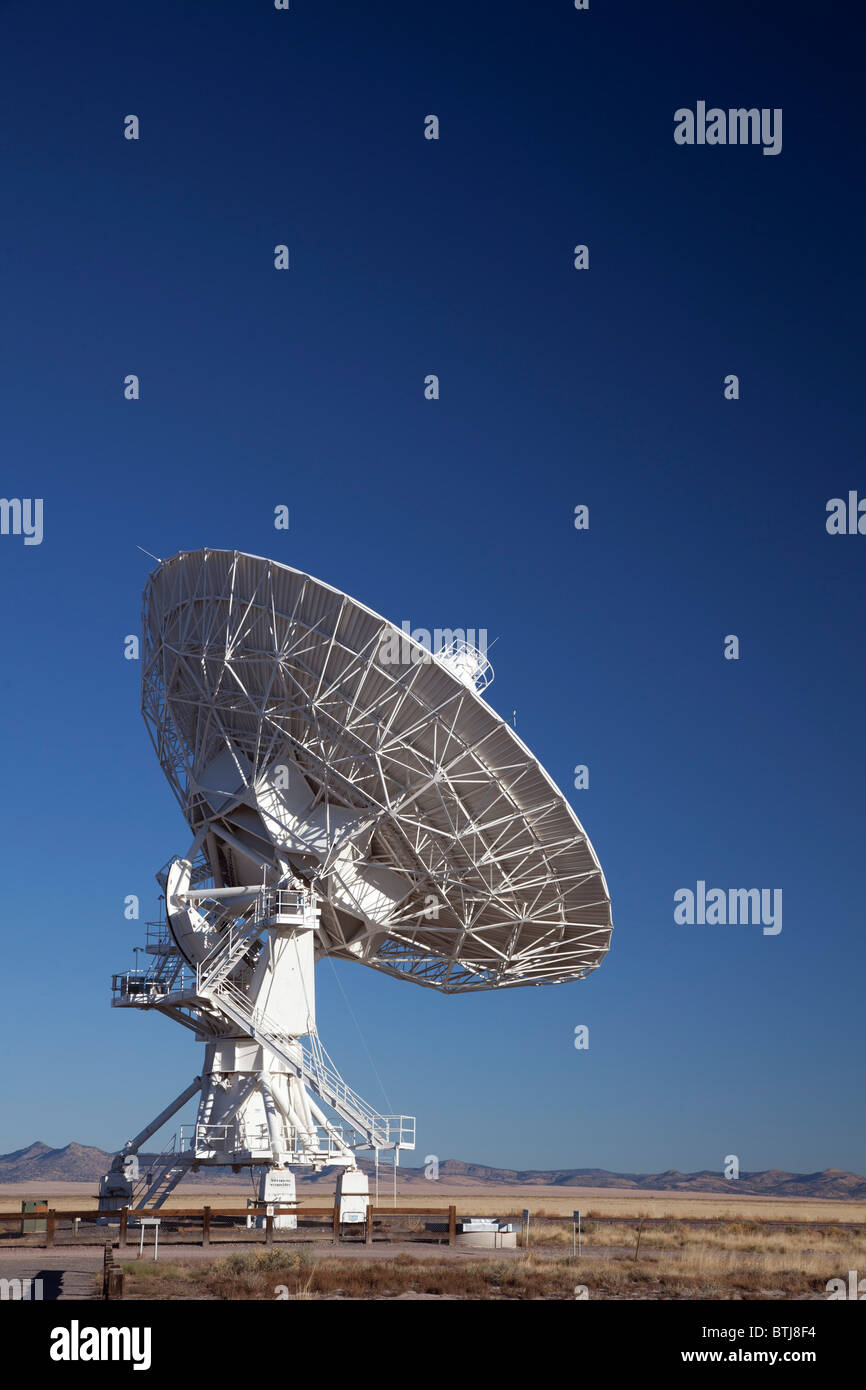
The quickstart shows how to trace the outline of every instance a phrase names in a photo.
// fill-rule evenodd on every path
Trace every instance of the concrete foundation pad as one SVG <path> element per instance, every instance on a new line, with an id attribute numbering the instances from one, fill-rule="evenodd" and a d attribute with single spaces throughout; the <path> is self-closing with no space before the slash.
<path id="1" fill-rule="evenodd" d="M 456 1245 L 469 1246 L 480 1248 L 517 1248 L 517 1233 L 513 1231 L 509 1232 L 492 1230 L 487 1231 L 457 1232 L 455 1238 Z"/>

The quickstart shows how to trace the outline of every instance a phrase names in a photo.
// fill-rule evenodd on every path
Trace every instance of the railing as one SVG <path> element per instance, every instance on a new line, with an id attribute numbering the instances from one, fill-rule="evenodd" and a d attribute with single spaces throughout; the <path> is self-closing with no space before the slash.
<path id="1" fill-rule="evenodd" d="M 214 1151 L 224 1153 L 254 1152 L 267 1151 L 270 1147 L 269 1132 L 266 1124 L 254 1125 L 236 1121 L 224 1123 L 197 1123 L 181 1126 L 180 1137 L 181 1152 L 194 1154 L 204 1151 Z"/>
<path id="2" fill-rule="evenodd" d="M 228 975 L 267 924 L 275 919 L 310 926 L 315 924 L 317 914 L 313 897 L 308 890 L 269 888 L 257 894 L 253 901 L 225 927 L 204 959 L 196 967 L 194 976 L 188 969 L 165 922 L 146 922 L 145 951 L 158 961 L 142 970 L 134 969 L 113 976 L 114 1004 L 152 1004 L 170 993 L 216 986 Z M 225 903 L 214 903 L 209 909 L 203 900 L 198 907 L 203 917 L 214 916 L 214 931 L 226 922 Z"/>
<path id="3" fill-rule="evenodd" d="M 347 1085 L 327 1056 L 317 1034 L 311 1035 L 312 1046 L 308 1048 L 298 1043 L 305 1075 L 316 1082 L 318 1090 L 326 1095 L 337 1110 L 344 1109 L 351 1115 L 357 1115 L 363 1122 L 363 1127 L 376 1147 L 384 1147 L 389 1144 L 389 1120 L 375 1110 Z"/>
<path id="4" fill-rule="evenodd" d="M 195 974 L 186 966 L 181 955 L 163 956 L 157 964 L 141 970 L 133 969 L 112 976 L 112 1004 L 144 1006 L 155 1003 L 172 993 L 192 989 L 195 984 Z"/>
<path id="5" fill-rule="evenodd" d="M 223 934 L 204 958 L 196 967 L 196 989 L 199 993 L 206 988 L 217 988 L 256 940 L 261 928 L 257 922 L 251 919 L 242 920 L 242 927 L 235 923 Z"/>
<path id="6" fill-rule="evenodd" d="M 382 1116 L 349 1087 L 337 1071 L 315 1032 L 310 1033 L 312 1047 L 308 1048 L 296 1037 L 288 1035 L 262 1010 L 252 1007 L 247 996 L 229 981 L 225 979 L 214 991 L 217 1001 L 221 999 L 238 1013 L 243 1021 L 259 1034 L 265 1045 L 280 1053 L 289 1064 L 298 1068 L 303 1079 L 311 1083 L 321 1097 L 359 1130 L 369 1148 L 415 1147 L 415 1119 L 410 1116 Z"/>
<path id="7" fill-rule="evenodd" d="M 178 1134 L 176 1133 L 165 1147 L 149 1165 L 139 1166 L 139 1176 L 133 1187 L 133 1194 L 135 1198 L 140 1198 L 157 1188 L 175 1165 L 179 1154 Z"/>
<path id="8" fill-rule="evenodd" d="M 396 1114 L 383 1117 L 386 1123 L 387 1139 L 387 1147 L 402 1148 L 414 1150 L 416 1145 L 416 1118 L 411 1116 Z"/>
<path id="9" fill-rule="evenodd" d="M 115 997 L 115 1002 L 149 1002 L 165 996 L 169 991 L 168 984 L 162 977 L 150 972 L 138 972 L 133 970 L 112 977 L 112 987 Z"/>
<path id="10" fill-rule="evenodd" d="M 289 1064 L 296 1066 L 304 1079 L 310 1080 L 321 1096 L 337 1110 L 346 1112 L 343 1118 L 349 1118 L 368 1137 L 375 1137 L 377 1147 L 384 1147 L 388 1145 L 387 1122 L 345 1083 L 327 1057 L 315 1033 L 315 1053 L 303 1045 L 298 1038 L 287 1034 L 260 1009 L 251 1007 L 248 997 L 226 979 L 215 989 L 215 994 L 238 1012 L 243 1020 L 259 1033 L 267 1046 L 281 1053 Z"/>
<path id="11" fill-rule="evenodd" d="M 143 1219 L 159 1218 L 161 1228 L 160 1245 L 170 1231 L 174 1243 L 211 1245 L 211 1236 L 222 1229 L 226 1243 L 263 1241 L 266 1245 L 324 1238 L 337 1245 L 343 1238 L 344 1226 L 356 1237 L 362 1232 L 365 1243 L 372 1245 L 374 1238 L 405 1241 L 406 1232 L 395 1227 L 408 1224 L 423 1240 L 454 1243 L 459 1222 L 455 1206 L 386 1207 L 367 1205 L 365 1222 L 349 1225 L 340 1221 L 341 1211 L 339 1201 L 332 1206 L 307 1207 L 300 1204 L 270 1203 L 241 1208 L 123 1208 L 109 1213 L 92 1209 L 63 1211 L 50 1209 L 37 1215 L 46 1223 L 43 1231 L 21 1237 L 27 1247 L 54 1247 L 59 1234 L 71 1243 L 106 1245 L 107 1230 L 116 1229 L 118 1248 L 126 1248 L 130 1227 Z M 34 1220 L 34 1213 L 0 1213 L 0 1228 Z M 276 1228 L 276 1219 L 283 1214 L 297 1217 L 298 1230 Z M 432 1218 L 426 1229 L 420 1229 L 419 1218 Z M 262 1227 L 248 1226 L 249 1219 L 261 1218 Z M 81 1238 L 82 1227 L 86 1235 L 93 1233 L 90 1241 Z"/>
<path id="12" fill-rule="evenodd" d="M 382 1115 L 377 1112 L 345 1083 L 325 1050 L 317 1034 L 314 1030 L 310 1035 L 311 1045 L 309 1049 L 299 1043 L 306 1074 L 317 1078 L 321 1086 L 344 1102 L 349 1109 L 357 1111 L 366 1117 L 372 1148 L 401 1147 L 415 1149 L 415 1117 L 402 1115 Z"/>
<path id="13" fill-rule="evenodd" d="M 235 1121 L 215 1124 L 198 1123 L 181 1127 L 181 1153 L 208 1156 L 214 1154 L 235 1156 L 268 1153 L 271 1148 L 271 1137 L 267 1126 Z M 290 1156 L 288 1162 L 302 1164 L 313 1158 L 317 1161 L 344 1158 L 363 1136 L 339 1126 L 316 1126 L 308 1130 L 286 1125 L 284 1132 L 287 1139 L 286 1149 Z"/>
<path id="14" fill-rule="evenodd" d="M 209 904 L 207 898 L 196 898 L 196 908 L 199 914 L 207 920 L 214 918 L 209 924 L 218 932 L 233 917 L 233 926 L 248 922 L 263 922 L 275 916 L 285 917 L 300 924 L 315 920 L 316 914 L 313 899 L 309 890 L 301 890 L 281 888 L 264 888 L 256 894 L 246 907 L 233 913 L 224 900 L 216 899 Z"/>
<path id="15" fill-rule="evenodd" d="M 225 928 L 207 955 L 197 966 L 196 975 L 197 989 L 214 988 L 228 975 L 267 924 L 277 919 L 283 922 L 314 925 L 315 917 L 311 895 L 304 890 L 282 889 L 266 889 L 257 895 L 254 901 Z"/>
<path id="16" fill-rule="evenodd" d="M 485 653 L 465 640 L 454 640 L 435 654 L 467 684 L 472 685 L 479 693 L 488 687 L 494 678 L 493 668 Z"/>
<path id="17" fill-rule="evenodd" d="M 229 1242 L 261 1240 L 262 1230 L 246 1231 L 247 1218 L 292 1214 L 315 1230 L 306 1232 L 276 1228 L 270 1221 L 271 1240 L 267 1238 L 268 1223 L 265 1219 L 265 1243 L 315 1238 L 316 1223 L 336 1241 L 341 1238 L 340 1205 L 306 1206 L 302 1200 L 293 1204 L 261 1204 L 254 1207 L 214 1207 L 124 1208 L 114 1211 L 99 1211 L 96 1207 L 62 1211 L 50 1208 L 37 1212 L 0 1212 L 0 1252 L 8 1241 L 22 1241 L 18 1249 L 54 1246 L 59 1235 L 63 1243 L 103 1245 L 117 1233 L 119 1246 L 125 1246 L 128 1227 L 142 1217 L 160 1218 L 163 1229 L 174 1227 L 177 1244 L 197 1242 L 208 1246 L 212 1230 L 223 1229 Z M 469 1219 L 469 1215 L 459 1218 L 455 1206 L 372 1206 L 367 1207 L 367 1229 L 371 1237 L 374 1223 L 385 1238 L 406 1238 L 396 1229 L 404 1219 L 426 1217 L 437 1226 L 423 1236 L 453 1243 L 458 1227 Z M 636 1209 L 616 1215 L 593 1215 L 583 1234 L 591 1240 L 596 1228 L 632 1227 L 633 1236 L 641 1226 L 657 1231 L 686 1230 L 713 1233 L 728 1233 L 735 1216 L 647 1217 L 639 1212 L 642 1205 L 632 1191 Z M 770 1233 L 797 1228 L 813 1242 L 816 1236 L 843 1230 L 859 1241 L 866 1232 L 865 1222 L 787 1217 L 760 1222 L 763 1231 Z M 548 1231 L 572 1222 L 562 1214 L 539 1215 L 533 1212 L 531 1220 L 541 1246 Z M 502 1200 L 500 1211 L 503 1219 L 520 1226 L 517 1197 Z M 24 1232 L 24 1224 L 39 1222 L 39 1230 Z"/>
<path id="18" fill-rule="evenodd" d="M 145 951 L 149 954 L 162 956 L 177 953 L 177 947 L 168 929 L 167 922 L 162 922 L 149 922 L 145 924 Z"/>
<path id="19" fill-rule="evenodd" d="M 254 915 L 256 922 L 277 917 L 287 918 L 302 923 L 308 919 L 312 905 L 310 895 L 308 891 L 276 888 L 263 890 L 256 899 Z"/>
<path id="20" fill-rule="evenodd" d="M 183 992 L 209 998 L 237 1023 L 253 1032 L 260 1044 L 278 1053 L 352 1128 L 356 1146 L 377 1149 L 415 1148 L 415 1120 L 409 1116 L 382 1116 L 347 1085 L 327 1055 L 314 1029 L 310 1033 L 311 1047 L 307 1047 L 252 1003 L 228 976 L 270 920 L 279 919 L 309 923 L 315 922 L 315 900 L 307 890 L 276 888 L 263 890 L 223 933 L 192 973 L 178 952 L 160 951 L 158 962 L 144 971 L 134 970 L 113 977 L 114 1004 L 143 1007 L 157 1005 L 169 995 Z M 339 1152 L 339 1129 L 328 1125 L 316 1127 L 328 1137 L 327 1154 Z M 158 924 L 149 924 L 159 930 L 153 941 L 159 948 L 168 939 Z M 238 1141 L 235 1151 L 249 1151 L 249 1145 Z"/>

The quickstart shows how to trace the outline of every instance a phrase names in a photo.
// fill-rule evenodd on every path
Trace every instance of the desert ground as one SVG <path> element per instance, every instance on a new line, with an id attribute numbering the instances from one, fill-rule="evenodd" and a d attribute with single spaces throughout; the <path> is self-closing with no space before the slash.
<path id="1" fill-rule="evenodd" d="M 520 1189 L 510 1185 L 473 1188 L 462 1182 L 412 1182 L 398 1185 L 397 1206 L 443 1208 L 455 1203 L 459 1217 L 496 1215 L 504 1221 L 517 1219 L 525 1208 L 535 1216 L 559 1216 L 570 1220 L 573 1209 L 588 1217 L 699 1219 L 743 1220 L 765 1222 L 799 1222 L 866 1223 L 866 1202 L 799 1198 L 781 1198 L 665 1192 L 614 1192 L 609 1188 L 542 1186 Z M 0 1212 L 18 1212 L 23 1198 L 46 1198 L 57 1211 L 96 1208 L 96 1184 L 92 1182 L 56 1182 L 37 1184 L 12 1183 L 0 1184 Z M 166 1209 L 215 1206 L 242 1207 L 253 1192 L 249 1184 L 226 1182 L 211 1185 L 179 1186 L 168 1199 Z M 299 1208 L 328 1206 L 334 1201 L 331 1189 L 298 1183 Z M 390 1172 L 385 1172 L 380 1183 L 378 1206 L 391 1207 L 393 1200 Z"/>
<path id="2" fill-rule="evenodd" d="M 866 1202 L 634 1192 L 611 1195 L 610 1189 L 544 1187 L 471 1190 L 464 1184 L 410 1184 L 398 1194 L 393 1239 L 389 1233 L 390 1220 L 377 1221 L 373 1245 L 364 1245 L 361 1231 L 348 1229 L 343 1243 L 334 1246 L 327 1218 L 316 1227 L 274 1233 L 274 1245 L 265 1246 L 262 1232 L 217 1227 L 209 1247 L 202 1246 L 198 1227 L 171 1227 L 172 1209 L 243 1208 L 250 1188 L 233 1182 L 178 1189 L 165 1209 L 158 1264 L 152 1259 L 152 1237 L 140 1259 L 137 1232 L 131 1229 L 128 1247 L 114 1251 L 124 1270 L 125 1300 L 390 1299 L 558 1300 L 581 1298 L 665 1300 L 827 1299 L 827 1282 L 866 1267 Z M 106 1228 L 85 1223 L 76 1239 L 68 1222 L 52 1247 L 44 1248 L 41 1235 L 22 1235 L 0 1224 L 0 1278 L 42 1279 L 45 1298 L 77 1300 L 99 1298 Z M 532 1212 L 528 1247 L 520 1232 L 518 1248 L 490 1251 L 440 1244 L 426 1223 L 453 1203 L 459 1218 L 492 1214 L 519 1227 L 522 1208 Z M 46 1198 L 57 1212 L 96 1210 L 95 1184 L 87 1182 L 0 1185 L 0 1212 L 20 1212 L 22 1198 Z M 324 1187 L 300 1185 L 299 1213 L 329 1205 L 334 1195 Z M 572 1210 L 582 1213 L 582 1251 L 573 1255 Z M 378 1201 L 384 1215 L 392 1205 L 391 1189 L 383 1183 Z M 399 1214 L 400 1209 L 429 1207 L 430 1217 Z"/>

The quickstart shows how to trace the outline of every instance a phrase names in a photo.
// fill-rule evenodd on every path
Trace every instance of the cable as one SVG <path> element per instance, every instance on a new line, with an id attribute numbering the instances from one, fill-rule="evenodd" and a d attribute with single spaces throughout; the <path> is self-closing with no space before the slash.
<path id="1" fill-rule="evenodd" d="M 388 1112 L 393 1114 L 393 1108 L 389 1097 L 376 1067 L 360 1026 L 356 1017 L 334 966 L 333 958 L 329 955 L 327 958 L 331 966 L 332 972 L 342 995 L 347 1009 L 355 1025 L 372 1070 L 386 1103 Z"/>

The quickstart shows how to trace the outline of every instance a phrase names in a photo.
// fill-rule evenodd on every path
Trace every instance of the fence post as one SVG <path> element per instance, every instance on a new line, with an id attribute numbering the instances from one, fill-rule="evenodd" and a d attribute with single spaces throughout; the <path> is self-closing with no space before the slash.
<path id="1" fill-rule="evenodd" d="M 129 1208 L 125 1206 L 121 1209 L 118 1244 L 119 1248 L 125 1248 L 127 1244 L 127 1234 L 128 1228 Z"/>
<path id="2" fill-rule="evenodd" d="M 274 1217 L 272 1209 L 267 1212 L 265 1219 L 265 1243 L 270 1246 L 273 1242 Z"/>
<path id="3" fill-rule="evenodd" d="M 335 1203 L 333 1217 L 333 1243 L 338 1245 L 340 1238 L 340 1204 L 338 1199 Z"/>
<path id="4" fill-rule="evenodd" d="M 102 1295 L 104 1300 L 123 1298 L 123 1270 L 114 1263 L 112 1243 L 108 1240 L 104 1247 L 103 1282 L 103 1288 Z"/>
<path id="5" fill-rule="evenodd" d="M 456 1240 L 456 1205 L 450 1205 L 448 1209 L 448 1241 L 449 1245 L 454 1245 Z"/>
<path id="6" fill-rule="evenodd" d="M 370 1246 L 373 1242 L 373 1237 L 372 1233 L 373 1227 L 373 1208 L 369 1201 L 366 1208 L 365 1221 L 365 1244 Z"/>
<path id="7" fill-rule="evenodd" d="M 211 1210 L 210 1206 L 204 1206 L 202 1216 L 202 1247 L 210 1246 L 210 1232 Z"/>
<path id="8" fill-rule="evenodd" d="M 56 1225 L 56 1211 L 50 1209 L 47 1214 L 46 1223 L 46 1237 L 45 1244 L 46 1248 L 54 1245 Z"/>

